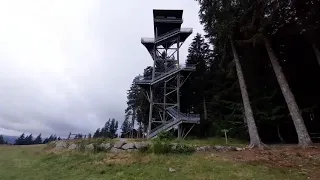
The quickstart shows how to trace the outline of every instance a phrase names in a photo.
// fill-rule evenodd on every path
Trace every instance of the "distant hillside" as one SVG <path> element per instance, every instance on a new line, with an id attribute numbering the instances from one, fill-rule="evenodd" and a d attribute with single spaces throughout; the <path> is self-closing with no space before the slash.
<path id="1" fill-rule="evenodd" d="M 18 137 L 14 136 L 11 136 L 3 135 L 4 140 L 8 142 L 9 144 L 13 144 Z"/>

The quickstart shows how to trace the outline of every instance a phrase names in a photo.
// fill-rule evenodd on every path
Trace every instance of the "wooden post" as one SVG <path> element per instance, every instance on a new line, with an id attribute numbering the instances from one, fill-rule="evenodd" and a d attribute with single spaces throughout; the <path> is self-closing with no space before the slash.
<path id="1" fill-rule="evenodd" d="M 225 143 L 228 144 L 228 140 L 227 133 L 229 130 L 225 129 L 222 129 L 222 132 L 224 132 L 225 139 Z"/>

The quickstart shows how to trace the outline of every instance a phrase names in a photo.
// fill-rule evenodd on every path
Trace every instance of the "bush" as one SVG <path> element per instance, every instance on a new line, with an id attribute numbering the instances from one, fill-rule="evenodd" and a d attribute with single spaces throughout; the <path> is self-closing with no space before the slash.
<path id="1" fill-rule="evenodd" d="M 137 150 L 141 153 L 151 153 L 152 149 L 149 145 L 147 146 L 139 149 Z"/>
<path id="2" fill-rule="evenodd" d="M 172 152 L 174 153 L 185 154 L 190 154 L 194 152 L 195 150 L 195 148 L 191 146 L 183 144 L 177 144 L 175 148 L 172 148 Z"/>
<path id="3" fill-rule="evenodd" d="M 171 144 L 164 142 L 159 141 L 155 141 L 153 144 L 153 152 L 156 154 L 166 154 L 171 152 Z"/>
<path id="4" fill-rule="evenodd" d="M 159 140 L 158 141 L 154 141 L 152 148 L 152 152 L 156 154 L 166 154 L 170 153 L 183 154 L 190 154 L 194 152 L 195 150 L 195 148 L 191 146 L 183 144 L 179 144 L 175 143 L 173 144 L 168 142 L 164 142 Z"/>
<path id="5" fill-rule="evenodd" d="M 79 151 L 84 152 L 85 150 L 85 144 L 83 143 L 79 143 L 78 146 Z"/>
<path id="6" fill-rule="evenodd" d="M 106 149 L 100 146 L 100 144 L 93 144 L 94 148 L 93 152 L 95 153 L 106 152 Z"/>
<path id="7" fill-rule="evenodd" d="M 164 141 L 169 141 L 174 139 L 174 137 L 171 132 L 167 131 L 168 132 L 162 131 L 164 132 L 159 133 L 158 138 L 159 140 Z"/>

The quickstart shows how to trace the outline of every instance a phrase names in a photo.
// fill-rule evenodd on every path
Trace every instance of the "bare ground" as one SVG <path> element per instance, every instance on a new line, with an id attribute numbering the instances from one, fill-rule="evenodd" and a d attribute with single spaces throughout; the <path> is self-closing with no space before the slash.
<path id="1" fill-rule="evenodd" d="M 305 149 L 301 148 L 296 145 L 275 145 L 269 146 L 269 148 L 264 150 L 258 149 L 254 149 L 242 151 L 234 152 L 224 152 L 213 155 L 216 157 L 222 158 L 223 160 L 230 161 L 242 162 L 252 164 L 262 164 L 271 167 L 288 168 L 296 170 L 300 173 L 308 176 L 308 179 L 315 180 L 320 180 L 320 143 Z"/>

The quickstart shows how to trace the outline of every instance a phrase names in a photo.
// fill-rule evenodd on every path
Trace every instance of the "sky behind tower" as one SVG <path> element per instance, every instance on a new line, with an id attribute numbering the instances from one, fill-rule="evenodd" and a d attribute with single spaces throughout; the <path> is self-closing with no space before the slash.
<path id="1" fill-rule="evenodd" d="M 60 136 L 66 136 L 70 132 L 89 133 L 102 126 L 110 118 L 114 118 L 122 123 L 124 116 L 124 111 L 126 107 L 126 94 L 135 76 L 142 73 L 145 67 L 152 64 L 152 59 L 140 41 L 141 37 L 153 37 L 153 9 L 184 9 L 184 22 L 182 27 L 190 27 L 194 29 L 192 34 L 182 47 L 179 59 L 186 60 L 188 46 L 196 32 L 203 33 L 203 28 L 200 24 L 198 15 L 199 7 L 197 2 L 193 0 L 126 0 L 122 1 L 100 0 L 57 0 L 53 1 L 45 0 L 0 1 L 0 63 L 0 134 L 11 135 L 19 135 L 23 132 L 36 134 L 41 133 L 45 136 L 54 133 Z"/>

